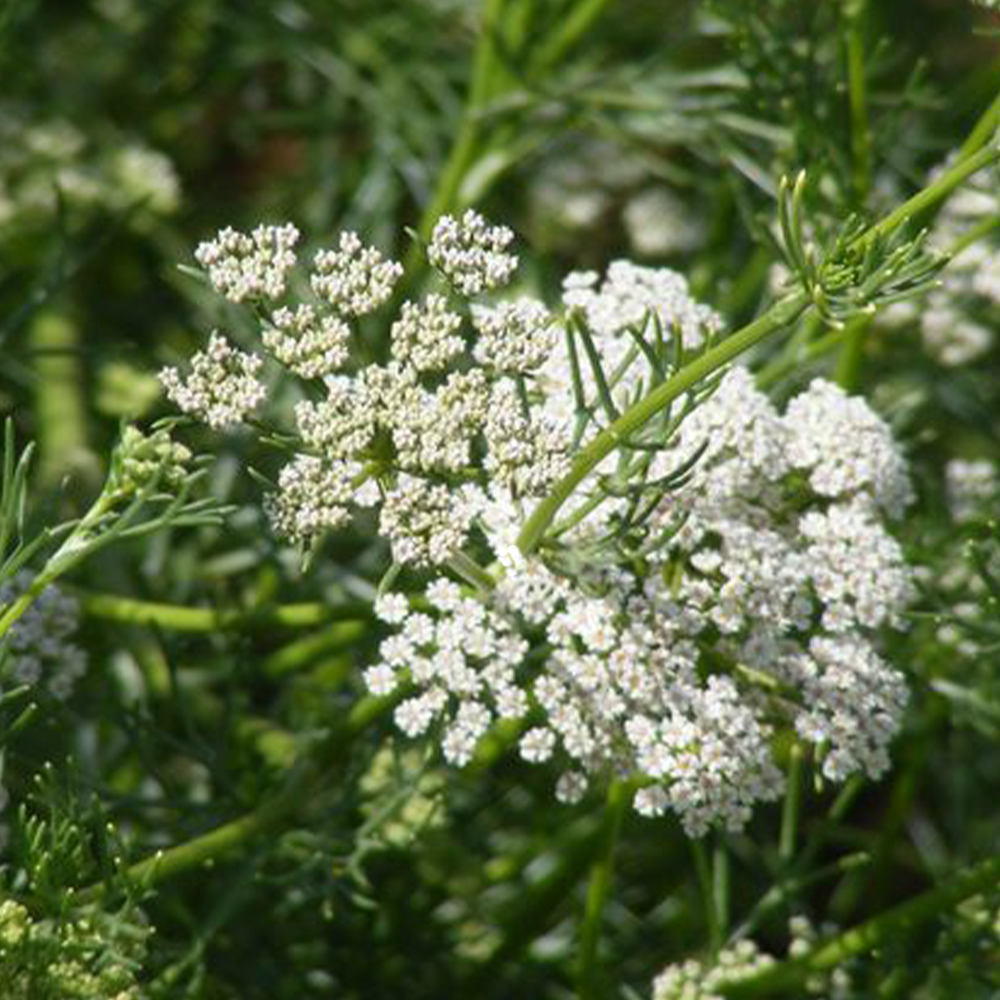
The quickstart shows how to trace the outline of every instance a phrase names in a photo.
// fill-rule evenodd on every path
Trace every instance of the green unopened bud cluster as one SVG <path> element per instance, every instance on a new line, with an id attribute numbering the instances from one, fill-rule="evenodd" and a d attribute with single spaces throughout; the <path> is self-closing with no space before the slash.
<path id="1" fill-rule="evenodd" d="M 136 975 L 145 956 L 147 930 L 142 923 L 97 911 L 62 920 L 35 920 L 23 904 L 8 899 L 0 905 L 0 994 L 7 1000 L 141 1000 L 143 993 Z"/>
<path id="2" fill-rule="evenodd" d="M 181 486 L 189 475 L 188 464 L 193 455 L 187 448 L 173 440 L 167 430 L 161 429 L 146 435 L 136 427 L 130 426 L 124 429 L 116 457 L 117 463 L 114 480 L 117 491 L 128 494 L 138 492 L 154 483 L 168 488 Z"/>

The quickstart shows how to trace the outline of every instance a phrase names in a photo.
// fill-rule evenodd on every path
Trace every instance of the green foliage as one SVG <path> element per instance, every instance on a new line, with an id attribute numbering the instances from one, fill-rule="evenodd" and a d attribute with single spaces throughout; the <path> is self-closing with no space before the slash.
<path id="1" fill-rule="evenodd" d="M 0 610 L 0 660 L 23 613 L 53 584 L 77 600 L 90 668 L 70 700 L 6 681 L 0 696 L 4 840 L 0 856 L 0 996 L 14 1000 L 266 1000 L 341 998 L 648 996 L 663 966 L 696 958 L 705 971 L 747 939 L 778 959 L 776 977 L 722 987 L 726 996 L 798 996 L 816 973 L 842 965 L 852 979 L 845 996 L 985 998 L 997 993 L 996 859 L 1000 721 L 998 492 L 962 520 L 950 502 L 945 471 L 955 459 L 997 461 L 1000 450 L 1000 310 L 988 276 L 998 247 L 996 166 L 988 163 L 1000 79 L 995 4 L 922 0 L 693 0 L 672 4 L 591 0 L 310 0 L 243 6 L 211 0 L 91 0 L 76 4 L 0 4 L 0 409 L 4 416 L 0 488 L 0 585 L 20 581 Z M 516 229 L 527 262 L 521 290 L 556 302 L 562 274 L 624 257 L 684 271 L 698 296 L 724 314 L 726 333 L 693 351 L 651 317 L 631 328 L 624 367 L 607 371 L 581 315 L 566 327 L 576 371 L 577 445 L 596 429 L 608 434 L 576 467 L 600 503 L 620 503 L 607 531 L 582 548 L 563 541 L 587 511 L 544 511 L 529 542 L 571 576 L 625 562 L 641 570 L 685 524 L 653 537 L 648 520 L 665 495 L 682 491 L 702 455 L 654 477 L 653 462 L 737 357 L 780 399 L 822 374 L 867 397 L 905 442 L 920 496 L 899 537 L 922 576 L 908 627 L 883 652 L 906 670 L 913 699 L 882 783 L 826 787 L 789 738 L 774 741 L 791 779 L 785 802 L 761 810 L 745 833 L 714 835 L 693 851 L 672 821 L 622 816 L 594 797 L 570 808 L 553 802 L 548 777 L 520 761 L 512 727 L 461 773 L 391 736 L 392 703 L 363 698 L 360 676 L 384 636 L 370 603 L 390 582 L 421 607 L 423 574 L 391 568 L 367 521 L 317 546 L 307 573 L 266 527 L 246 467 L 273 481 L 277 458 L 259 455 L 249 434 L 226 439 L 167 419 L 154 376 L 216 326 L 246 346 L 251 324 L 183 273 L 195 245 L 219 228 L 291 218 L 323 244 L 348 227 L 400 257 L 414 232 L 406 296 L 425 287 L 420 244 L 441 212 L 470 204 Z M 974 361 L 951 366 L 929 348 L 928 319 L 942 306 L 951 333 L 968 321 L 987 333 Z M 940 238 L 934 214 L 972 192 L 983 199 Z M 356 331 L 365 351 L 384 356 L 388 331 L 374 319 Z M 650 374 L 625 402 L 614 388 L 636 365 Z M 311 390 L 281 388 L 274 401 L 287 412 Z M 940 180 L 982 153 L 975 179 Z M 817 931 L 806 943 L 788 929 L 804 913 Z M 963 258 L 976 279 L 948 284 Z"/>

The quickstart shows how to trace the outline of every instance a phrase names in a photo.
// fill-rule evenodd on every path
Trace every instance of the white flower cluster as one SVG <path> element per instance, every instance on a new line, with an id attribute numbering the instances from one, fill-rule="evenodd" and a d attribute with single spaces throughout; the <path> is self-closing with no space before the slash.
<path id="1" fill-rule="evenodd" d="M 459 332 L 462 324 L 462 317 L 448 308 L 447 300 L 444 296 L 431 293 L 421 303 L 407 302 L 403 304 L 399 318 L 393 323 L 390 334 L 393 359 L 399 362 L 407 362 L 420 373 L 441 370 L 464 351 L 465 343 Z"/>
<path id="2" fill-rule="evenodd" d="M 507 283 L 517 266 L 517 258 L 506 251 L 515 234 L 505 226 L 490 226 L 483 217 L 470 208 L 459 220 L 447 215 L 438 220 L 433 230 L 428 249 L 428 259 L 462 295 L 471 296 Z"/>
<path id="3" fill-rule="evenodd" d="M 970 460 L 962 459 L 953 459 L 945 466 L 945 480 L 947 500 L 953 520 L 959 524 L 965 524 L 988 515 L 995 516 L 1000 508 L 1000 474 L 995 463 L 987 459 Z"/>
<path id="4" fill-rule="evenodd" d="M 355 500 L 354 480 L 360 473 L 360 467 L 352 463 L 331 463 L 310 455 L 297 456 L 283 467 L 279 475 L 278 490 L 265 499 L 265 508 L 271 522 L 279 532 L 297 543 L 305 543 L 322 532 L 336 529 L 350 518 L 348 504 Z"/>
<path id="5" fill-rule="evenodd" d="M 900 625 L 900 614 L 913 595 L 912 576 L 899 545 L 886 530 L 885 519 L 899 517 L 912 498 L 904 461 L 886 425 L 862 401 L 819 379 L 789 404 L 782 418 L 755 386 L 745 369 L 733 369 L 710 398 L 681 427 L 676 451 L 689 455 L 709 442 L 688 486 L 667 498 L 658 527 L 664 528 L 684 517 L 673 546 L 652 557 L 670 567 L 682 555 L 692 569 L 679 580 L 676 597 L 716 626 L 733 661 L 793 687 L 802 707 L 794 721 L 801 737 L 820 749 L 824 774 L 833 781 L 859 770 L 877 778 L 887 767 L 886 748 L 900 724 L 907 694 L 902 678 L 876 654 L 868 636 L 872 630 Z"/>
<path id="6" fill-rule="evenodd" d="M 494 308 L 481 307 L 473 309 L 473 319 L 479 334 L 474 357 L 483 365 L 501 372 L 524 373 L 538 369 L 550 355 L 555 341 L 552 319 L 542 303 L 531 299 L 522 299 L 512 302 L 505 302 Z"/>
<path id="7" fill-rule="evenodd" d="M 622 334 L 630 326 L 644 328 L 650 314 L 659 321 L 666 337 L 675 331 L 686 349 L 696 349 L 703 344 L 707 336 L 721 329 L 721 319 L 715 311 L 692 299 L 687 281 L 681 274 L 668 268 L 654 268 L 639 266 L 625 260 L 616 260 L 610 265 L 603 281 L 599 282 L 599 275 L 592 271 L 571 273 L 564 281 L 563 300 L 566 306 L 581 310 L 591 330 L 597 335 L 612 338 Z M 626 346 L 631 346 L 631 340 L 625 337 Z"/>
<path id="8" fill-rule="evenodd" d="M 428 596 L 440 614 L 436 617 L 410 610 L 403 595 L 389 594 L 376 603 L 376 612 L 388 622 L 400 627 L 400 631 L 383 642 L 380 661 L 365 672 L 365 681 L 374 694 L 388 695 L 398 687 L 404 674 L 423 689 L 421 693 L 398 704 L 395 720 L 405 734 L 418 737 L 436 722 L 443 724 L 442 747 L 446 759 L 457 765 L 468 763 L 479 741 L 496 718 L 520 718 L 527 710 L 527 699 L 514 674 L 528 650 L 528 642 L 513 633 L 501 615 L 476 600 L 463 596 L 457 584 L 439 579 L 428 588 Z"/>
<path id="9" fill-rule="evenodd" d="M 789 404 L 785 420 L 790 432 L 790 462 L 794 468 L 808 470 L 811 486 L 818 495 L 834 499 L 842 498 L 864 491 L 892 517 L 899 517 L 912 499 L 912 491 L 906 474 L 905 463 L 886 425 L 861 398 L 850 398 L 838 387 L 832 383 L 817 379 Z"/>
<path id="10" fill-rule="evenodd" d="M 485 436 L 489 446 L 485 462 L 492 486 L 509 492 L 511 498 L 540 495 L 569 470 L 569 439 L 566 431 L 544 413 L 536 417 L 527 415 L 520 404 L 516 388 L 509 383 L 500 383 L 493 390 L 485 426 Z"/>
<path id="11" fill-rule="evenodd" d="M 72 638 L 78 627 L 79 611 L 77 601 L 54 586 L 49 586 L 34 602 L 8 631 L 0 648 L 0 683 L 5 688 L 21 685 L 43 684 L 53 696 L 61 700 L 68 698 L 76 682 L 86 670 L 86 655 L 83 649 L 73 643 Z M 7 605 L 27 589 L 32 579 L 31 574 L 23 571 L 0 586 L 0 607 Z"/>
<path id="12" fill-rule="evenodd" d="M 123 208 L 137 205 L 158 215 L 169 214 L 177 210 L 180 200 L 180 184 L 172 162 L 163 153 L 140 146 L 125 146 L 115 152 L 110 162 L 109 169 L 114 186 L 119 193 L 118 200 Z"/>
<path id="13" fill-rule="evenodd" d="M 299 232 L 292 224 L 280 226 L 260 225 L 247 235 L 228 227 L 219 232 L 214 240 L 201 243 L 195 251 L 195 259 L 206 269 L 209 280 L 214 289 L 230 301 L 237 303 L 247 300 L 276 299 L 284 294 L 288 273 L 295 264 L 294 248 L 299 239 Z"/>
<path id="14" fill-rule="evenodd" d="M 205 349 L 191 357 L 191 371 L 183 381 L 178 370 L 171 367 L 164 369 L 159 376 L 169 398 L 184 412 L 201 419 L 210 426 L 217 429 L 239 424 L 255 409 L 265 396 L 265 387 L 257 377 L 262 361 L 260 356 L 238 350 L 221 333 L 213 332 Z"/>
<path id="15" fill-rule="evenodd" d="M 278 478 L 278 489 L 267 505 L 272 525 L 296 543 L 304 546 L 349 520 L 352 506 L 378 506 L 380 528 L 398 562 L 425 565 L 446 562 L 474 528 L 491 480 L 505 485 L 517 498 L 542 494 L 567 469 L 569 437 L 535 406 L 534 373 L 550 354 L 555 335 L 553 318 L 541 303 L 530 299 L 462 305 L 437 292 L 404 304 L 389 331 L 388 360 L 351 357 L 352 321 L 387 302 L 403 269 L 347 231 L 334 248 L 316 253 L 309 285 L 318 300 L 258 313 L 263 344 L 277 361 L 300 378 L 322 380 L 323 397 L 298 401 L 293 412 L 300 446 Z M 264 387 L 257 377 L 262 359 L 237 350 L 218 332 L 195 358 L 186 380 L 173 368 L 160 375 L 172 401 L 216 428 L 239 422 L 263 399 Z M 262 226 L 248 236 L 226 229 L 196 254 L 218 291 L 236 301 L 284 294 L 294 261 L 295 228 Z M 469 210 L 460 218 L 439 219 L 428 251 L 432 262 L 463 295 L 494 288 L 511 277 L 517 258 L 507 250 L 514 234 Z"/>
<path id="16" fill-rule="evenodd" d="M 372 312 L 388 300 L 397 281 L 402 274 L 402 266 L 397 262 L 388 260 L 375 248 L 365 246 L 358 235 L 350 230 L 341 233 L 337 250 L 319 250 L 314 259 L 314 270 L 311 281 L 314 292 L 342 314 L 360 316 Z"/>
<path id="17" fill-rule="evenodd" d="M 634 253 L 641 258 L 692 252 L 704 241 L 705 231 L 696 212 L 656 177 L 645 157 L 617 144 L 588 136 L 582 140 L 574 139 L 542 163 L 534 173 L 528 190 L 533 226 L 547 242 L 571 249 L 593 231 L 604 230 L 618 218 Z"/>
<path id="18" fill-rule="evenodd" d="M 174 166 L 166 155 L 145 146 L 125 141 L 116 134 L 87 135 L 71 122 L 63 119 L 38 120 L 37 114 L 5 101 L 0 111 L 0 242 L 10 236 L 22 240 L 27 230 L 52 224 L 56 213 L 63 210 L 101 208 L 120 214 L 120 220 L 135 230 L 144 230 L 155 216 L 169 215 L 179 207 L 180 185 Z"/>
<path id="19" fill-rule="evenodd" d="M 900 548 L 884 528 L 884 518 L 898 514 L 911 497 L 904 463 L 885 424 L 862 403 L 819 380 L 779 414 L 744 369 L 736 368 L 684 423 L 675 443 L 654 460 L 665 470 L 705 447 L 689 482 L 663 500 L 649 528 L 652 537 L 683 521 L 669 543 L 649 553 L 650 571 L 640 578 L 622 569 L 593 570 L 589 580 L 569 580 L 533 560 L 513 565 L 484 609 L 439 582 L 427 592 L 434 614 L 410 615 L 396 602 L 391 620 L 402 630 L 385 641 L 381 661 L 371 672 L 383 691 L 410 677 L 423 731 L 439 718 L 448 732 L 458 717 L 478 720 L 462 730 L 467 741 L 493 718 L 510 716 L 510 685 L 524 690 L 536 720 L 522 738 L 521 753 L 529 761 L 556 760 L 562 773 L 556 793 L 568 801 L 584 793 L 590 778 L 612 772 L 640 781 L 634 808 L 649 816 L 674 811 L 692 836 L 719 822 L 736 830 L 745 824 L 755 802 L 778 797 L 783 785 L 770 748 L 774 724 L 792 724 L 803 741 L 814 744 L 823 774 L 836 782 L 859 770 L 876 777 L 887 767 L 887 746 L 898 729 L 906 700 L 905 682 L 874 650 L 872 632 L 897 623 L 912 582 Z M 498 477 L 485 515 L 497 556 L 510 544 L 513 503 Z M 542 663 L 491 658 L 490 649 L 512 649 L 529 629 L 548 651 Z M 459 663 L 438 638 L 467 630 L 467 620 L 476 623 Z M 502 669 L 504 706 L 484 678 Z M 450 669 L 414 667 L 422 658 Z M 572 547 L 575 528 L 563 538 Z"/>
<path id="20" fill-rule="evenodd" d="M 723 994 L 718 991 L 726 983 L 750 976 L 767 968 L 775 963 L 773 956 L 761 951 L 755 942 L 745 939 L 730 947 L 722 949 L 711 964 L 694 959 L 669 966 L 653 979 L 652 1000 L 724 1000 Z"/>
<path id="21" fill-rule="evenodd" d="M 694 959 L 668 966 L 652 982 L 652 1000 L 724 1000 L 724 986 L 755 975 L 775 964 L 775 958 L 749 939 L 743 939 L 721 950 L 711 961 Z M 803 985 L 800 996 L 843 1000 L 856 996 L 854 977 L 844 964 L 828 972 L 811 975 Z M 790 918 L 788 925 L 789 936 L 788 959 L 794 959 L 803 956 L 816 946 L 821 936 L 808 918 L 797 915 Z M 824 934 L 830 934 L 835 928 L 823 927 Z"/>
<path id="22" fill-rule="evenodd" d="M 475 514 L 475 496 L 449 489 L 446 485 L 403 474 L 387 493 L 382 506 L 379 524 L 381 533 L 391 541 L 393 557 L 397 562 L 424 566 L 444 563 L 465 542 Z"/>
<path id="23" fill-rule="evenodd" d="M 283 307 L 271 314 L 271 325 L 265 328 L 262 334 L 263 343 L 279 362 L 301 377 L 309 379 L 330 375 L 342 366 L 349 356 L 350 327 L 336 315 L 320 315 L 313 305 L 301 304 L 294 310 Z"/>

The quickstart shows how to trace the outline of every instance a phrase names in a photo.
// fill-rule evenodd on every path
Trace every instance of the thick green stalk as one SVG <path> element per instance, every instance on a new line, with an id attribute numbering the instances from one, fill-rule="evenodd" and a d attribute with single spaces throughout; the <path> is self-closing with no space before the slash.
<path id="1" fill-rule="evenodd" d="M 834 372 L 834 381 L 843 389 L 848 392 L 856 391 L 860 380 L 864 351 L 864 341 L 872 322 L 871 316 L 862 315 L 853 317 L 842 331 L 838 331 L 843 341 Z"/>
<path id="2" fill-rule="evenodd" d="M 614 851 L 618 840 L 624 813 L 631 799 L 631 788 L 627 783 L 614 779 L 609 787 L 602 843 L 600 852 L 592 868 L 586 899 L 583 923 L 581 928 L 578 969 L 578 996 L 583 1000 L 596 1000 L 605 994 L 598 959 L 601 919 L 610 888 L 613 870 Z"/>
<path id="3" fill-rule="evenodd" d="M 958 158 L 962 160 L 988 144 L 1000 127 L 1000 94 L 998 94 L 986 110 L 982 114 L 959 151 Z"/>
<path id="4" fill-rule="evenodd" d="M 92 617 L 134 625 L 154 625 L 165 630 L 188 632 L 214 632 L 227 629 L 277 626 L 290 628 L 307 627 L 337 621 L 365 620 L 371 617 L 370 604 L 360 603 L 332 606 L 317 602 L 280 605 L 252 610 L 197 608 L 131 599 L 114 595 L 77 592 L 76 596 L 84 613 Z"/>
<path id="5" fill-rule="evenodd" d="M 630 408 L 579 452 L 572 464 L 570 471 L 555 487 L 552 493 L 540 502 L 524 526 L 518 540 L 518 546 L 525 555 L 538 546 L 546 530 L 560 508 L 581 482 L 609 455 L 650 419 L 694 386 L 727 364 L 743 352 L 794 321 L 809 306 L 809 297 L 803 292 L 796 292 L 779 301 L 761 317 L 735 333 L 679 371 Z"/>
<path id="6" fill-rule="evenodd" d="M 518 546 L 525 555 L 535 550 L 558 511 L 580 483 L 612 452 L 627 441 L 628 437 L 682 394 L 753 346 L 788 326 L 802 314 L 809 305 L 809 298 L 805 292 L 796 292 L 780 300 L 761 316 L 729 337 L 685 367 L 630 408 L 579 452 L 572 464 L 569 472 L 537 506 L 524 526 L 518 539 Z M 878 239 L 886 237 L 922 213 L 943 201 L 967 178 L 1000 158 L 1000 150 L 990 146 L 977 151 L 955 165 L 859 237 L 856 247 L 860 251 Z"/>
<path id="7" fill-rule="evenodd" d="M 801 744 L 794 742 L 790 750 L 785 798 L 783 806 L 778 851 L 779 858 L 784 865 L 788 865 L 794 856 L 796 847 L 802 795 L 803 750 Z"/>
<path id="8" fill-rule="evenodd" d="M 547 70 L 560 63 L 567 53 L 585 33 L 586 34 L 603 13 L 612 0 L 580 0 L 562 21 L 557 32 L 543 46 L 533 66 L 536 72 Z"/>
<path id="9" fill-rule="evenodd" d="M 747 977 L 715 988 L 728 1000 L 741 1000 L 769 996 L 789 996 L 811 976 L 830 971 L 852 958 L 865 954 L 885 945 L 900 933 L 910 931 L 981 892 L 994 888 L 1000 880 L 1000 856 L 996 856 L 969 868 L 937 887 L 817 946 L 800 958 L 780 963 Z"/>

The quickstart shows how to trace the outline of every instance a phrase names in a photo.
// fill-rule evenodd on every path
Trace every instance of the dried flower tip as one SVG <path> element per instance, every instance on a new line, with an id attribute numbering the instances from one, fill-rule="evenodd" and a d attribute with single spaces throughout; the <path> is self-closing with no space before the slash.
<path id="1" fill-rule="evenodd" d="M 521 299 L 513 302 L 505 302 L 494 308 L 473 307 L 473 321 L 480 335 L 474 351 L 475 359 L 485 366 L 502 372 L 515 373 L 529 372 L 540 367 L 551 354 L 555 339 L 555 333 L 549 313 L 540 302 L 530 299 Z"/>
<path id="2" fill-rule="evenodd" d="M 393 359 L 411 365 L 419 371 L 431 371 L 443 368 L 464 349 L 464 340 L 456 334 L 461 324 L 461 317 L 448 309 L 446 297 L 432 293 L 421 303 L 405 302 L 402 308 L 400 317 L 393 323 L 391 330 L 391 350 Z"/>
<path id="3" fill-rule="evenodd" d="M 237 303 L 249 299 L 272 299 L 280 297 L 285 291 L 287 274 L 295 263 L 294 247 L 299 238 L 299 232 L 292 224 L 280 226 L 259 226 L 248 235 L 227 227 L 219 232 L 215 240 L 201 243 L 195 251 L 195 258 L 207 271 L 212 286 L 227 299 Z"/>
<path id="4" fill-rule="evenodd" d="M 238 350 L 221 334 L 213 331 L 205 350 L 194 355 L 191 361 L 191 370 L 186 380 L 182 380 L 176 368 L 165 368 L 159 376 L 169 398 L 183 411 L 202 420 L 210 426 L 217 429 L 240 423 L 262 400 L 266 394 L 264 386 L 256 376 L 262 362 L 259 356 Z"/>
<path id="5" fill-rule="evenodd" d="M 516 257 L 505 252 L 514 235 L 509 228 L 502 226 L 491 227 L 481 215 L 470 209 L 458 220 L 451 216 L 444 216 L 435 224 L 428 250 L 428 258 L 433 267 L 439 269 L 458 291 L 468 296 L 506 284 L 518 264 Z"/>
<path id="6" fill-rule="evenodd" d="M 387 259 L 375 248 L 365 246 L 355 232 L 347 231 L 341 234 L 337 250 L 320 250 L 315 257 L 311 283 L 315 292 L 339 311 L 347 315 L 359 316 L 372 312 L 388 300 L 396 283 L 403 273 L 402 265 Z"/>
<path id="7" fill-rule="evenodd" d="M 271 315 L 272 326 L 263 331 L 263 343 L 278 361 L 303 378 L 319 378 L 332 373 L 346 362 L 349 355 L 350 329 L 341 318 L 331 315 L 319 315 L 313 306 L 305 304 L 294 309 L 282 308 Z"/>

